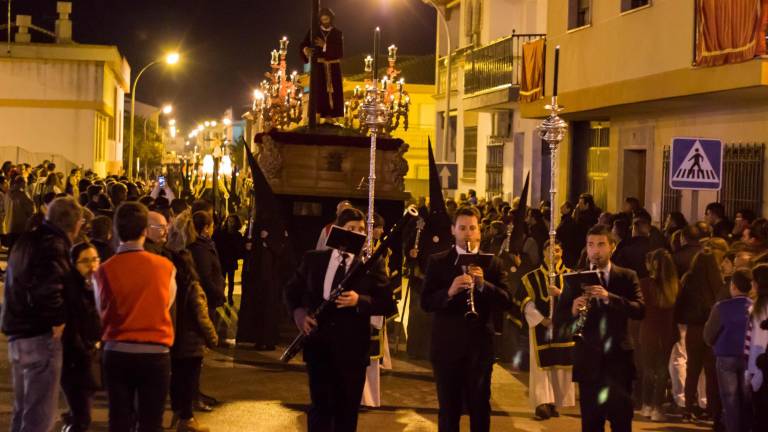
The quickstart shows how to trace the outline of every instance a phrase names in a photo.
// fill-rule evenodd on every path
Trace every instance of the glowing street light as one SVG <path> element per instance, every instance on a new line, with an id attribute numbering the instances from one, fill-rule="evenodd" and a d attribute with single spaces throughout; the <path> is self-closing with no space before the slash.
<path id="1" fill-rule="evenodd" d="M 176 120 L 174 119 L 170 119 L 169 121 L 169 125 L 171 126 L 175 126 L 176 124 Z"/>
<path id="2" fill-rule="evenodd" d="M 142 74 L 152 66 L 159 63 L 164 63 L 168 65 L 176 65 L 180 60 L 180 54 L 177 52 L 170 52 L 163 58 L 154 60 L 142 68 L 136 76 L 131 87 L 131 109 L 129 143 L 128 177 L 133 177 L 133 160 L 134 140 L 135 110 L 135 102 L 137 85 Z"/>
<path id="3" fill-rule="evenodd" d="M 173 65 L 179 62 L 180 58 L 180 54 L 177 52 L 172 52 L 167 54 L 165 58 L 165 62 L 170 65 Z"/>
<path id="4" fill-rule="evenodd" d="M 227 118 L 224 118 L 222 121 L 222 122 L 224 125 L 225 126 L 230 126 L 232 123 L 231 119 Z"/>
<path id="5" fill-rule="evenodd" d="M 173 111 L 173 107 L 171 104 L 167 104 L 162 107 L 162 112 L 167 115 L 172 113 Z"/>

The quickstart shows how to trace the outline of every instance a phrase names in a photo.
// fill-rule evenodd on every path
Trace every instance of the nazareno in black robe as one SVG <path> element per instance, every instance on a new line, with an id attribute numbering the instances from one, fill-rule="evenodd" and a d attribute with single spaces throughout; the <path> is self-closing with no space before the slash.
<path id="1" fill-rule="evenodd" d="M 325 31 L 318 27 L 316 31 L 316 36 L 325 39 L 325 48 L 316 46 L 310 41 L 309 31 L 299 48 L 301 57 L 305 63 L 310 62 L 304 53 L 304 47 L 311 47 L 315 49 L 312 67 L 319 69 L 315 76 L 316 81 L 312 87 L 316 92 L 317 113 L 323 117 L 342 117 L 344 113 L 344 101 L 341 62 L 343 55 L 343 36 L 341 31 L 335 27 L 331 27 L 330 31 Z"/>

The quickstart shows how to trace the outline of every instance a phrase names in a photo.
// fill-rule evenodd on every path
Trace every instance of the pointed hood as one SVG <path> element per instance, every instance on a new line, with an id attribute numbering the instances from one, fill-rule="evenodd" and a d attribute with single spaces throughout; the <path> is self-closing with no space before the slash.
<path id="1" fill-rule="evenodd" d="M 512 217 L 513 229 L 510 238 L 510 252 L 514 254 L 521 254 L 526 235 L 528 230 L 526 225 L 525 218 L 527 211 L 527 205 L 529 190 L 530 171 L 529 173 L 527 173 L 525 182 L 522 190 L 518 207 L 513 212 L 513 219 Z"/>
<path id="2" fill-rule="evenodd" d="M 453 241 L 453 237 L 451 233 L 451 220 L 446 210 L 445 203 L 442 192 L 441 183 L 432 149 L 431 140 L 428 140 L 429 171 L 430 175 L 429 182 L 430 187 L 429 212 L 425 222 L 425 227 L 421 237 L 419 255 L 419 263 L 423 270 L 426 268 L 427 258 L 432 254 L 441 252 L 451 247 Z"/>

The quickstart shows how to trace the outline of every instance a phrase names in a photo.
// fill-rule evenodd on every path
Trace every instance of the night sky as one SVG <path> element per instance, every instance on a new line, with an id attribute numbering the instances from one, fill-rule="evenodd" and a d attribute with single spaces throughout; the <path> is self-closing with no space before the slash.
<path id="1" fill-rule="evenodd" d="M 141 76 L 136 99 L 157 105 L 168 102 L 173 103 L 183 130 L 188 130 L 192 123 L 208 118 L 218 119 L 228 107 L 233 107 L 237 117 L 249 103 L 252 90 L 269 68 L 269 52 L 278 47 L 278 40 L 285 35 L 290 39 L 288 63 L 289 70 L 301 68 L 297 47 L 309 27 L 310 0 L 73 0 L 72 20 L 75 42 L 117 45 L 131 65 L 132 74 L 167 50 L 178 49 L 182 54 L 182 61 L 173 70 L 158 64 Z M 420 0 L 321 0 L 321 6 L 332 8 L 336 15 L 336 24 L 345 34 L 345 55 L 368 53 L 372 50 L 373 28 L 381 26 L 383 48 L 395 42 L 401 54 L 434 54 L 436 21 L 434 10 Z M 33 24 L 53 30 L 56 13 L 56 0 L 12 0 L 12 13 L 31 14 Z M 33 41 L 50 41 L 49 37 L 33 35 Z M 8 0 L 0 0 L 4 18 Z"/>

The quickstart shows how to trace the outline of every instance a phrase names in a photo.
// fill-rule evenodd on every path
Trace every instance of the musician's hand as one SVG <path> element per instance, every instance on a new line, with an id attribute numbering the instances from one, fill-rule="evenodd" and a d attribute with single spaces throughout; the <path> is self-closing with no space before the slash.
<path id="1" fill-rule="evenodd" d="M 518 267 L 521 265 L 522 261 L 520 255 L 513 255 L 513 259 L 516 267 Z"/>
<path id="2" fill-rule="evenodd" d="M 409 251 L 409 256 L 414 259 L 418 257 L 418 249 L 417 249 L 414 248 Z"/>
<path id="3" fill-rule="evenodd" d="M 294 309 L 294 321 L 298 329 L 304 333 L 304 334 L 309 335 L 316 326 L 317 328 L 317 320 L 313 317 L 308 315 L 306 309 L 302 308 Z"/>
<path id="4" fill-rule="evenodd" d="M 551 285 L 546 289 L 548 289 L 548 293 L 549 295 L 557 297 L 561 295 L 562 291 L 562 290 L 555 286 Z"/>
<path id="5" fill-rule="evenodd" d="M 543 327 L 548 328 L 552 326 L 552 322 L 551 319 L 547 318 L 544 318 L 540 323 Z"/>
<path id="6" fill-rule="evenodd" d="M 476 286 L 480 286 L 483 285 L 484 281 L 484 273 L 482 268 L 477 266 L 470 266 L 468 270 L 469 275 L 473 277 Z"/>
<path id="7" fill-rule="evenodd" d="M 580 309 L 586 306 L 588 301 L 588 296 L 584 295 L 577 298 L 573 301 L 572 308 L 572 314 L 574 317 L 579 315 L 579 309 Z"/>
<path id="8" fill-rule="evenodd" d="M 252 243 L 250 242 L 246 242 L 245 245 L 245 249 L 249 251 L 252 249 Z"/>
<path id="9" fill-rule="evenodd" d="M 603 301 L 608 301 L 608 291 L 603 287 L 599 285 L 586 286 L 585 289 L 591 297 L 597 298 Z"/>
<path id="10" fill-rule="evenodd" d="M 470 288 L 472 283 L 472 277 L 466 274 L 461 274 L 455 278 L 452 284 L 449 288 L 448 293 L 449 297 L 453 297 L 458 294 Z"/>
<path id="11" fill-rule="evenodd" d="M 358 303 L 359 295 L 354 291 L 344 291 L 336 300 L 335 302 L 338 308 L 351 307 L 355 307 Z"/>
<path id="12" fill-rule="evenodd" d="M 313 53 L 313 52 L 312 48 L 308 47 L 304 47 L 306 48 L 303 48 L 303 52 L 306 57 L 311 57 Z"/>

